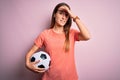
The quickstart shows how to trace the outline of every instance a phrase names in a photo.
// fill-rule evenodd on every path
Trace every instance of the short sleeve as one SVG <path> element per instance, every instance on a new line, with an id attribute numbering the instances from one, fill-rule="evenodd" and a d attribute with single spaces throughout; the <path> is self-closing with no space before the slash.
<path id="1" fill-rule="evenodd" d="M 71 29 L 74 36 L 74 40 L 76 41 L 80 41 L 79 37 L 80 31 L 73 29 Z"/>
<path id="2" fill-rule="evenodd" d="M 44 33 L 42 31 L 42 33 L 38 35 L 38 36 L 35 40 L 34 42 L 36 46 L 38 46 L 40 49 L 42 47 L 44 40 Z"/>

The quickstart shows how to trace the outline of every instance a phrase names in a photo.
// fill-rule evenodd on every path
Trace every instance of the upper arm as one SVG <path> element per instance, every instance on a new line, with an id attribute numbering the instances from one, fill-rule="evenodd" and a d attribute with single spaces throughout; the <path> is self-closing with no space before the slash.
<path id="1" fill-rule="evenodd" d="M 33 54 L 40 48 L 34 44 L 31 49 L 30 49 L 26 55 L 26 60 L 28 60 L 32 55 Z"/>
<path id="2" fill-rule="evenodd" d="M 75 41 L 80 41 L 80 40 L 82 41 L 89 40 L 83 36 L 80 31 L 74 30 L 73 29 Z"/>
<path id="3" fill-rule="evenodd" d="M 44 32 L 42 32 L 42 33 L 38 35 L 34 42 L 34 43 L 37 47 L 41 48 L 44 42 L 44 35 L 45 37 Z"/>
<path id="4" fill-rule="evenodd" d="M 33 53 L 37 51 L 39 48 L 36 44 L 34 44 L 31 49 L 31 50 Z"/>
<path id="5" fill-rule="evenodd" d="M 89 40 L 89 37 L 85 37 L 80 33 L 76 36 L 78 36 L 78 40 L 80 40 L 84 41 Z"/>

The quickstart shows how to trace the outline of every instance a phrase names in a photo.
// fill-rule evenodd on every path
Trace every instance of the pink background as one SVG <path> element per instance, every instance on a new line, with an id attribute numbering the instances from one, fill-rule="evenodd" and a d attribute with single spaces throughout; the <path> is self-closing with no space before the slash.
<path id="1" fill-rule="evenodd" d="M 118 0 L 64 0 L 64 2 L 66 2 L 70 5 L 73 12 L 80 17 L 91 33 L 92 37 L 91 40 L 87 41 L 76 42 L 75 51 L 75 57 L 77 70 L 79 78 L 79 80 L 120 80 L 120 41 L 120 30 L 120 1 Z M 53 9 L 57 3 L 61 2 L 61 0 L 0 0 L 0 76 L 1 80 L 36 80 L 39 76 L 39 74 L 36 74 L 30 71 L 25 68 L 25 55 L 32 45 L 34 40 L 40 32 L 44 29 L 49 27 L 50 23 L 51 16 Z M 77 28 L 75 24 L 73 22 L 72 27 L 77 29 Z"/>

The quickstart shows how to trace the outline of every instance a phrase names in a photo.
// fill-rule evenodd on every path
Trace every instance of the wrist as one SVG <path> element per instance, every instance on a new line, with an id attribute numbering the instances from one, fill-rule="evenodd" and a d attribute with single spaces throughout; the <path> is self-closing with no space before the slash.
<path id="1" fill-rule="evenodd" d="M 78 18 L 79 20 L 81 19 L 77 16 L 76 15 L 73 19 L 74 23 Z"/>
<path id="2" fill-rule="evenodd" d="M 29 66 L 30 62 L 30 61 L 31 60 L 27 59 L 25 64 L 27 65 L 25 66 Z"/>

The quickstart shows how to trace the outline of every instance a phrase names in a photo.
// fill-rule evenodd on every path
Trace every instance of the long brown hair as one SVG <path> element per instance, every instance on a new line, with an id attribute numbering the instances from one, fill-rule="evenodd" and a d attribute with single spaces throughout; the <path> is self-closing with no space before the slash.
<path id="1" fill-rule="evenodd" d="M 65 45 L 65 51 L 69 51 L 70 42 L 69 39 L 69 33 L 72 22 L 71 18 L 69 16 L 68 20 L 64 26 L 64 30 L 65 36 L 66 37 L 64 45 Z M 55 19 L 54 14 L 56 14 L 56 12 L 57 12 L 59 7 L 64 6 L 66 6 L 70 9 L 69 5 L 63 2 L 58 4 L 57 4 L 53 11 L 52 16 L 51 23 L 51 27 L 49 28 L 53 28 L 55 24 Z"/>

